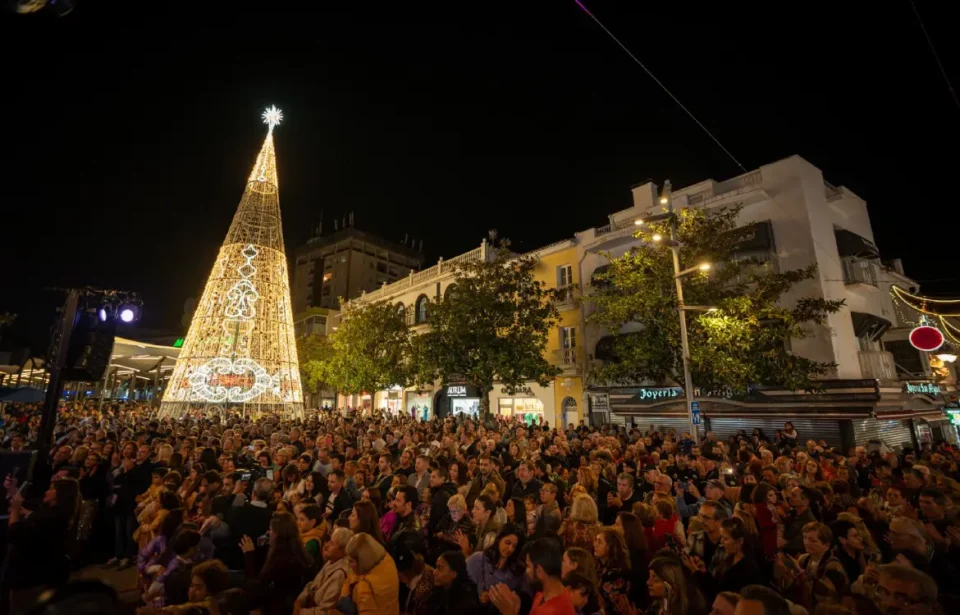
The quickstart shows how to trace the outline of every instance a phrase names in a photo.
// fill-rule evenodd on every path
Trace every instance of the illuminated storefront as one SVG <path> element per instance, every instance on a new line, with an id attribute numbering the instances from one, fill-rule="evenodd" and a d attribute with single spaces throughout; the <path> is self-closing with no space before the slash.
<path id="1" fill-rule="evenodd" d="M 511 391 L 502 386 L 495 387 L 491 394 L 491 411 L 505 417 L 510 417 L 528 424 L 548 423 L 552 426 L 555 425 L 554 392 L 553 386 L 542 387 L 532 382 Z"/>
<path id="2" fill-rule="evenodd" d="M 419 420 L 430 420 L 432 416 L 433 397 L 431 392 L 427 391 L 408 391 L 406 394 L 405 407 L 406 411 L 410 416 Z"/>
<path id="3" fill-rule="evenodd" d="M 387 390 L 381 391 L 377 396 L 377 408 L 385 410 L 389 414 L 394 416 L 403 411 L 403 391 L 401 386 L 394 386 Z"/>

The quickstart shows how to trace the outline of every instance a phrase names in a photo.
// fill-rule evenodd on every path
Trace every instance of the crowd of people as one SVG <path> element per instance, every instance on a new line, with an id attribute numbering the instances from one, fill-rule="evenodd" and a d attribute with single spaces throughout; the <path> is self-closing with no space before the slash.
<path id="1" fill-rule="evenodd" d="M 610 425 L 557 428 L 494 417 L 485 422 L 461 417 L 424 421 L 378 412 L 362 417 L 322 409 L 297 420 L 220 415 L 159 420 L 147 407 L 74 405 L 61 408 L 52 451 L 41 451 L 28 486 L 12 471 L 4 482 L 9 517 L 2 580 L 3 595 L 16 613 L 47 588 L 66 585 L 71 570 L 82 564 L 137 570 L 142 613 L 387 614 L 621 615 L 898 614 L 957 612 L 960 574 L 959 449 L 943 442 L 916 450 L 838 450 L 798 433 L 789 423 L 771 439 L 759 429 L 720 441 L 710 432 L 699 445 L 688 434 Z M 40 421 L 38 408 L 11 404 L 3 409 L 0 442 L 7 452 L 29 449 Z"/>

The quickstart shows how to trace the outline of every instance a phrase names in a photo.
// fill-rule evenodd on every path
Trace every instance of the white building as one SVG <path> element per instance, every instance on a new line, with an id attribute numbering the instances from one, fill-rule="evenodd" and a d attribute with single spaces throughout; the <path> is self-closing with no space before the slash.
<path id="1" fill-rule="evenodd" d="M 756 228 L 755 239 L 745 246 L 742 256 L 756 258 L 779 272 L 817 264 L 816 276 L 785 295 L 787 303 L 806 296 L 845 300 L 845 305 L 807 339 L 790 340 L 789 351 L 813 360 L 837 363 L 835 378 L 824 382 L 825 391 L 818 395 L 759 391 L 754 403 L 705 396 L 699 401 L 711 428 L 723 437 L 740 429 L 762 428 L 769 434 L 791 419 L 799 430 L 837 444 L 866 441 L 885 429 L 890 444 L 909 444 L 923 422 L 939 423 L 943 398 L 906 394 L 902 380 L 926 380 L 931 377 L 929 361 L 905 341 L 909 329 L 900 322 L 889 290 L 892 284 L 915 290 L 918 284 L 904 275 L 900 262 L 882 263 L 874 238 L 865 201 L 849 190 L 826 182 L 820 170 L 799 156 L 792 156 L 723 182 L 707 180 L 672 192 L 674 208 L 742 206 L 741 223 Z M 604 251 L 618 257 L 637 243 L 635 220 L 661 212 L 658 186 L 649 183 L 633 188 L 633 207 L 609 215 L 609 225 L 576 234 L 581 249 L 580 278 L 587 281 L 607 260 L 598 253 Z M 681 399 L 653 404 L 640 403 L 646 397 L 630 390 L 611 390 L 590 386 L 594 396 L 594 406 L 612 408 L 612 420 L 686 428 L 686 408 Z M 597 343 L 606 333 L 594 326 L 585 326 L 585 344 L 589 360 L 598 360 Z M 584 308 L 584 318 L 589 317 L 592 307 Z"/>

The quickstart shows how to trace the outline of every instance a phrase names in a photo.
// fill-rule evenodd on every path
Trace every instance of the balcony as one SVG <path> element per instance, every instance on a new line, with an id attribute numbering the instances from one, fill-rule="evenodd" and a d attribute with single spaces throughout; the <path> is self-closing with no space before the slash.
<path id="1" fill-rule="evenodd" d="M 878 268 L 875 261 L 858 257 L 842 257 L 844 283 L 847 285 L 864 285 L 873 287 L 877 287 L 878 283 Z"/>
<path id="2" fill-rule="evenodd" d="M 863 379 L 896 380 L 897 378 L 896 367 L 893 354 L 886 351 L 859 351 L 858 354 Z"/>
<path id="3" fill-rule="evenodd" d="M 553 350 L 553 363 L 563 368 L 572 369 L 578 368 L 582 363 L 582 354 L 580 348 L 565 348 L 561 349 Z"/>
<path id="4" fill-rule="evenodd" d="M 554 304 L 560 309 L 571 308 L 575 307 L 579 301 L 580 297 L 579 290 L 576 285 L 570 285 L 557 288 L 557 297 Z"/>

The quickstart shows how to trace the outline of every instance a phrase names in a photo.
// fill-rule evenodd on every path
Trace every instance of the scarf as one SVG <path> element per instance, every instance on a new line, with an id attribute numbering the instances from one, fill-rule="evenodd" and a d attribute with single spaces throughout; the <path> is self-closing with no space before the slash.
<path id="1" fill-rule="evenodd" d="M 321 524 L 316 526 L 310 530 L 301 534 L 302 543 L 305 547 L 311 540 L 317 540 L 317 542 L 322 544 L 325 533 L 325 526 Z"/>

